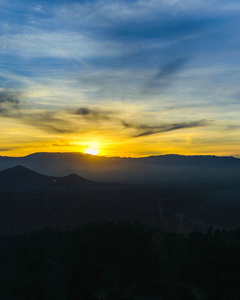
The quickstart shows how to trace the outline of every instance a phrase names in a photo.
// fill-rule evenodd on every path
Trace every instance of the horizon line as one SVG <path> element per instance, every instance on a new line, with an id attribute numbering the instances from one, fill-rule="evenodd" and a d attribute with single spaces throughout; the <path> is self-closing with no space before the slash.
<path id="1" fill-rule="evenodd" d="M 44 152 L 40 151 L 42 152 L 35 152 L 20 156 L 11 156 L 1 155 L 0 153 L 0 157 L 19 158 L 23 158 L 31 155 L 38 154 L 78 154 L 84 156 L 94 157 L 111 158 L 130 158 L 135 159 L 152 157 L 169 156 L 173 156 L 192 157 L 199 157 L 203 156 L 208 157 L 217 157 L 228 158 L 232 157 L 233 158 L 240 159 L 240 157 L 238 157 L 231 155 L 226 155 L 206 154 L 194 154 L 188 155 L 172 153 L 162 154 L 156 155 L 136 156 L 112 156 L 98 155 L 94 155 L 78 151 L 79 152 L 73 151 L 75 152 L 67 152 L 69 151 L 63 152 Z"/>

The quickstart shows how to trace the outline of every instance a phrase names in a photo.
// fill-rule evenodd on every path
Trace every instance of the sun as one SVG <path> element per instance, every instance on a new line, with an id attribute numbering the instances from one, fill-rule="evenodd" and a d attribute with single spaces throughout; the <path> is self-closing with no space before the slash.
<path id="1" fill-rule="evenodd" d="M 87 154 L 94 155 L 98 155 L 100 151 L 99 152 L 99 147 L 98 143 L 94 142 L 94 143 L 92 142 L 87 144 L 89 145 L 84 149 L 84 153 Z"/>
<path id="2" fill-rule="evenodd" d="M 87 154 L 94 155 L 96 155 L 100 152 L 96 149 L 87 148 L 84 152 Z"/>
<path id="3" fill-rule="evenodd" d="M 87 141 L 89 142 L 85 142 L 85 146 L 82 148 L 81 152 L 85 153 L 86 154 L 95 155 L 93 156 L 99 155 L 100 152 L 101 154 L 101 146 L 99 142 L 95 141 Z"/>

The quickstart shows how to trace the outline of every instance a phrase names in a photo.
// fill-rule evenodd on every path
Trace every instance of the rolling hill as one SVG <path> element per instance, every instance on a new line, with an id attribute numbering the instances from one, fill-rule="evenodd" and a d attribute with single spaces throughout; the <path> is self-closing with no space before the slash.
<path id="1" fill-rule="evenodd" d="M 63 177 L 56 177 L 48 176 L 40 174 L 21 165 L 18 165 L 12 168 L 6 169 L 0 172 L 0 191 L 3 192 L 37 191 L 45 191 L 64 190 L 68 189 L 77 190 L 91 186 L 97 185 L 97 183 L 86 179 L 76 174 L 71 174 L 67 176 Z"/>

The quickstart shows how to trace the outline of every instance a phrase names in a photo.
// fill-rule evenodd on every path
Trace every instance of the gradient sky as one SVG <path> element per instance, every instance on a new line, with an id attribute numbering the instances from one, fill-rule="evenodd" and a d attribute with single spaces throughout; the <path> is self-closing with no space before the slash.
<path id="1" fill-rule="evenodd" d="M 19 156 L 35 152 L 73 152 L 97 149 L 101 155 L 114 156 L 142 156 L 172 153 L 179 154 L 232 155 L 240 158 L 240 2 L 231 0 L 171 0 L 85 1 L 53 0 L 49 1 L 11 0 L 0 0 L 0 155 Z"/>

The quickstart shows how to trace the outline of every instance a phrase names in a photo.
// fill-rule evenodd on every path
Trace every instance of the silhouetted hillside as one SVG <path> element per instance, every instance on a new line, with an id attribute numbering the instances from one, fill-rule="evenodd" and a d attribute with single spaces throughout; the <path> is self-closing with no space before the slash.
<path id="1" fill-rule="evenodd" d="M 84 187 L 96 185 L 97 183 L 94 182 L 81 177 L 76 174 L 72 174 L 65 177 L 55 177 L 43 175 L 29 169 L 20 165 L 7 169 L 0 172 L 0 192 L 32 191 L 56 190 L 68 188 L 79 189 Z"/>

